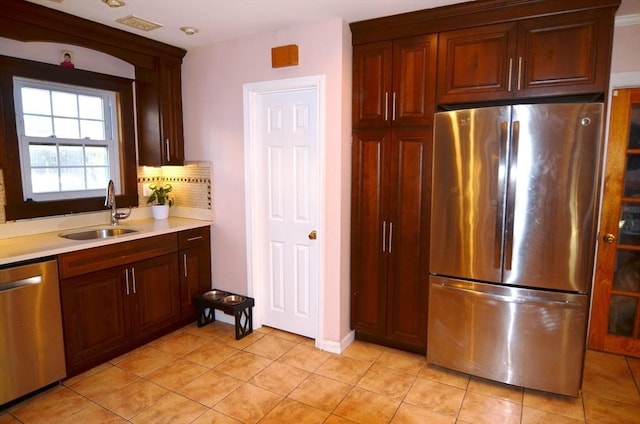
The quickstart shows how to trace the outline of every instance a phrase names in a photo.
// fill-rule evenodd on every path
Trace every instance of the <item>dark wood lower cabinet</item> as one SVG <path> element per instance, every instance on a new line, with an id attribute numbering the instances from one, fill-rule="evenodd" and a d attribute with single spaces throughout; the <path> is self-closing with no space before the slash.
<path id="1" fill-rule="evenodd" d="M 195 313 L 183 313 L 191 310 L 191 291 L 201 291 L 206 284 L 210 285 L 210 262 L 209 227 L 202 228 L 115 244 L 61 255 L 57 258 L 59 265 L 67 373 L 70 377 L 102 363 L 178 328 L 195 319 Z M 190 239 L 193 245 L 182 245 L 185 249 L 178 251 L 178 240 Z M 183 259 L 190 277 L 186 279 L 181 277 Z"/>
<path id="2" fill-rule="evenodd" d="M 179 248 L 181 300 L 181 314 L 183 318 L 196 319 L 196 314 L 193 299 L 196 295 L 201 294 L 211 289 L 211 266 L 210 243 L 210 227 L 205 227 L 181 232 L 179 235 Z"/>

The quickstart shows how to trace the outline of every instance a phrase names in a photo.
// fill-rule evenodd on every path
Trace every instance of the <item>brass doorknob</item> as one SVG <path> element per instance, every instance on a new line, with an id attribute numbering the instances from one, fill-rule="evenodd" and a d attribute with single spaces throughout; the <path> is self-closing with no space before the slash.
<path id="1" fill-rule="evenodd" d="M 607 244 L 612 244 L 614 243 L 616 238 L 615 237 L 613 234 L 607 233 L 603 238 L 604 242 L 609 243 Z"/>
<path id="2" fill-rule="evenodd" d="M 317 238 L 317 231 L 315 230 L 313 230 L 309 233 L 308 238 L 311 240 L 316 240 Z"/>

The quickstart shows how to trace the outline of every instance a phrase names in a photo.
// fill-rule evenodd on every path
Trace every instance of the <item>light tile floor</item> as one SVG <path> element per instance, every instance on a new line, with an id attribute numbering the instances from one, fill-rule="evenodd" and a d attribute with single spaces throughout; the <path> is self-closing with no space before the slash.
<path id="1" fill-rule="evenodd" d="M 492 423 L 548 423 L 559 424 L 580 423 L 605 424 L 640 423 L 640 360 L 588 350 L 581 398 L 569 398 L 496 383 L 428 365 L 423 356 L 356 341 L 340 356 L 315 349 L 313 340 L 264 327 L 236 342 L 232 325 L 216 322 L 201 328 L 190 325 L 85 373 L 0 413 L 0 424 L 27 423 L 195 423 L 325 423 L 329 424 L 352 423 Z"/>

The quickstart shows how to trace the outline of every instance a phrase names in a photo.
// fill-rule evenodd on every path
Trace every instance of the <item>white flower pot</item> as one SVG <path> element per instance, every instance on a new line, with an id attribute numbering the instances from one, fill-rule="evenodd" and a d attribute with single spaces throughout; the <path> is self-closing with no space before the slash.
<path id="1" fill-rule="evenodd" d="M 151 206 L 154 219 L 159 220 L 163 220 L 168 218 L 169 214 L 169 206 L 170 205 L 167 204 L 163 205 L 153 205 Z"/>

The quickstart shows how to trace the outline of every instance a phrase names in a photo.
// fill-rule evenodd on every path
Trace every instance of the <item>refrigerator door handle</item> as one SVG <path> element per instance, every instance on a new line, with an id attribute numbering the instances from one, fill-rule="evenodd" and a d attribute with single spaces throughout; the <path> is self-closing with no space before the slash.
<path id="1" fill-rule="evenodd" d="M 514 228 L 514 217 L 517 175 L 518 143 L 519 145 L 520 121 L 513 121 L 512 138 L 512 142 L 511 151 L 509 157 L 509 168 L 507 194 L 507 215 L 505 229 L 505 270 L 512 270 Z"/>
<path id="2" fill-rule="evenodd" d="M 527 305 L 540 306 L 556 306 L 560 305 L 564 307 L 580 308 L 584 305 L 580 302 L 563 299 L 550 299 L 542 297 L 532 296 L 512 296 L 501 294 L 491 293 L 467 288 L 459 287 L 440 282 L 434 284 L 446 290 L 456 291 L 471 295 L 508 303 L 526 303 Z"/>
<path id="3" fill-rule="evenodd" d="M 501 122 L 500 129 L 500 135 L 498 173 L 498 179 L 496 199 L 496 216 L 494 242 L 494 262 L 493 266 L 497 269 L 501 268 L 502 248 L 502 238 L 504 217 L 505 187 L 504 183 L 506 162 L 506 156 L 508 137 L 508 122 Z"/>

